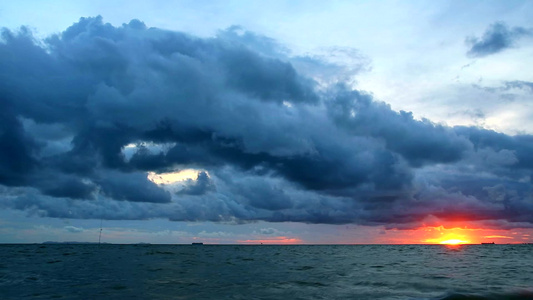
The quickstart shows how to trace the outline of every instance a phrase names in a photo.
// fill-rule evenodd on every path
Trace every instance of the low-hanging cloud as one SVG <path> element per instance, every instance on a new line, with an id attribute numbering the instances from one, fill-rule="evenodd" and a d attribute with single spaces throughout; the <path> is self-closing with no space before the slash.
<path id="1" fill-rule="evenodd" d="M 450 220 L 464 219 L 497 223 L 506 228 L 533 225 L 533 206 L 531 176 L 533 168 L 533 137 L 528 135 L 513 136 L 473 127 L 452 127 L 414 118 L 410 112 L 397 112 L 363 91 L 353 89 L 341 76 L 329 81 L 315 76 L 323 62 L 312 58 L 293 57 L 274 40 L 233 27 L 210 38 L 199 38 L 183 33 L 147 27 L 137 19 L 116 28 L 97 17 L 81 19 L 63 32 L 38 42 L 25 27 L 14 33 L 4 28 L 0 45 L 0 143 L 0 194 L 2 207 L 23 210 L 36 215 L 63 218 L 143 219 L 158 218 L 180 221 L 248 222 L 257 220 L 339 224 L 352 223 L 403 228 L 419 224 L 429 217 Z M 179 191 L 147 180 L 147 172 L 174 172 L 186 169 L 201 170 L 196 178 L 186 180 Z M 311 74 L 298 67 L 310 62 L 313 66 Z M 325 74 L 331 73 L 332 64 L 324 64 Z"/>
<path id="2" fill-rule="evenodd" d="M 510 28 L 505 24 L 501 22 L 497 22 L 490 25 L 481 38 L 473 37 L 466 38 L 466 42 L 470 47 L 470 48 L 466 55 L 473 57 L 482 57 L 498 53 L 514 46 L 519 39 L 526 37 L 533 37 L 533 30 L 529 28 L 517 27 Z"/>

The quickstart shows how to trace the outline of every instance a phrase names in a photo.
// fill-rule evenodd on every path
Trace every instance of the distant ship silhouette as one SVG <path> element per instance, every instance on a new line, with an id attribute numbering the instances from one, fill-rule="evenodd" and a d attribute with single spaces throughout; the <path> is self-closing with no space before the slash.
<path id="1" fill-rule="evenodd" d="M 496 243 L 494 242 L 487 242 L 483 243 L 480 244 L 484 245 L 491 245 Z"/>

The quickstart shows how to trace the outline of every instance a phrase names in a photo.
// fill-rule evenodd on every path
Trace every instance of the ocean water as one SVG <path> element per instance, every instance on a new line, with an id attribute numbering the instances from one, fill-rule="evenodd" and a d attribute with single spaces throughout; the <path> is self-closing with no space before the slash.
<path id="1" fill-rule="evenodd" d="M 160 245 L 26 244 L 22 245 L 0 245 L 0 299 L 450 299 L 533 299 L 533 245 L 466 245 L 454 247 L 437 245 L 317 245 L 281 246 L 259 245 L 252 246 L 236 245 Z"/>

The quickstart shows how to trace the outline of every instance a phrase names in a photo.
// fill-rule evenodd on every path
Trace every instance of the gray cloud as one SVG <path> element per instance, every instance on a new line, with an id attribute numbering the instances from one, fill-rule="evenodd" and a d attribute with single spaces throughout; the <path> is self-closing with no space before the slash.
<path id="1" fill-rule="evenodd" d="M 499 22 L 490 25 L 481 38 L 473 37 L 466 38 L 466 42 L 470 47 L 470 48 L 466 55 L 473 57 L 482 57 L 494 54 L 505 50 L 505 49 L 513 47 L 518 40 L 524 37 L 533 37 L 533 30 L 528 28 L 518 27 L 509 28 L 506 24 Z"/>
<path id="2" fill-rule="evenodd" d="M 507 228 L 532 223 L 531 174 L 533 167 L 533 138 L 528 135 L 511 136 L 474 127 L 449 127 L 426 120 L 415 120 L 410 112 L 397 112 L 365 92 L 355 90 L 338 78 L 329 81 L 317 75 L 322 65 L 327 75 L 333 66 L 316 58 L 293 58 L 273 40 L 233 27 L 211 38 L 202 39 L 182 33 L 150 28 L 136 20 L 118 27 L 103 23 L 101 17 L 81 19 L 66 30 L 43 41 L 36 41 L 26 28 L 14 33 L 4 28 L 0 45 L 0 125 L 0 206 L 19 209 L 35 215 L 62 218 L 140 219 L 161 218 L 179 221 L 207 221 L 237 223 L 262 220 L 276 222 L 385 224 L 390 227 L 406 228 L 432 216 L 447 220 L 462 218 L 504 224 Z M 195 180 L 187 180 L 179 192 L 173 192 L 148 180 L 146 172 L 171 172 L 191 168 L 203 170 Z M 311 72 L 305 73 L 304 63 L 312 65 Z"/>
<path id="3" fill-rule="evenodd" d="M 505 89 L 510 89 L 515 88 L 522 89 L 526 90 L 530 92 L 533 92 L 533 82 L 523 81 L 516 80 L 514 81 L 509 81 L 505 82 Z"/>

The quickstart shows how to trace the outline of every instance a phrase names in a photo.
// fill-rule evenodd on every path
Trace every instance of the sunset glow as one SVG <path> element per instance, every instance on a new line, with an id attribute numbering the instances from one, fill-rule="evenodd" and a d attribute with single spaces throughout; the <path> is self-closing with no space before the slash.
<path id="1" fill-rule="evenodd" d="M 482 229 L 455 228 L 451 228 L 447 229 L 441 226 L 435 229 L 438 234 L 438 236 L 434 238 L 428 238 L 423 242 L 434 244 L 440 244 L 453 245 L 475 243 L 479 243 L 477 236 Z M 472 242 L 473 239 L 477 242 Z"/>
<path id="2" fill-rule="evenodd" d="M 373 243 L 396 244 L 444 244 L 448 245 L 469 244 L 494 243 L 498 244 L 517 243 L 522 243 L 530 240 L 529 231 L 526 229 L 518 229 L 510 230 L 491 228 L 483 228 L 483 223 L 467 222 L 469 221 L 441 223 L 445 225 L 433 225 L 435 220 L 425 224 L 432 224 L 412 229 L 390 229 L 383 232 Z"/>
<path id="3" fill-rule="evenodd" d="M 450 240 L 441 241 L 440 244 L 456 245 L 461 244 L 468 244 L 469 242 L 470 241 L 466 241 L 457 239 L 448 239 Z"/>

